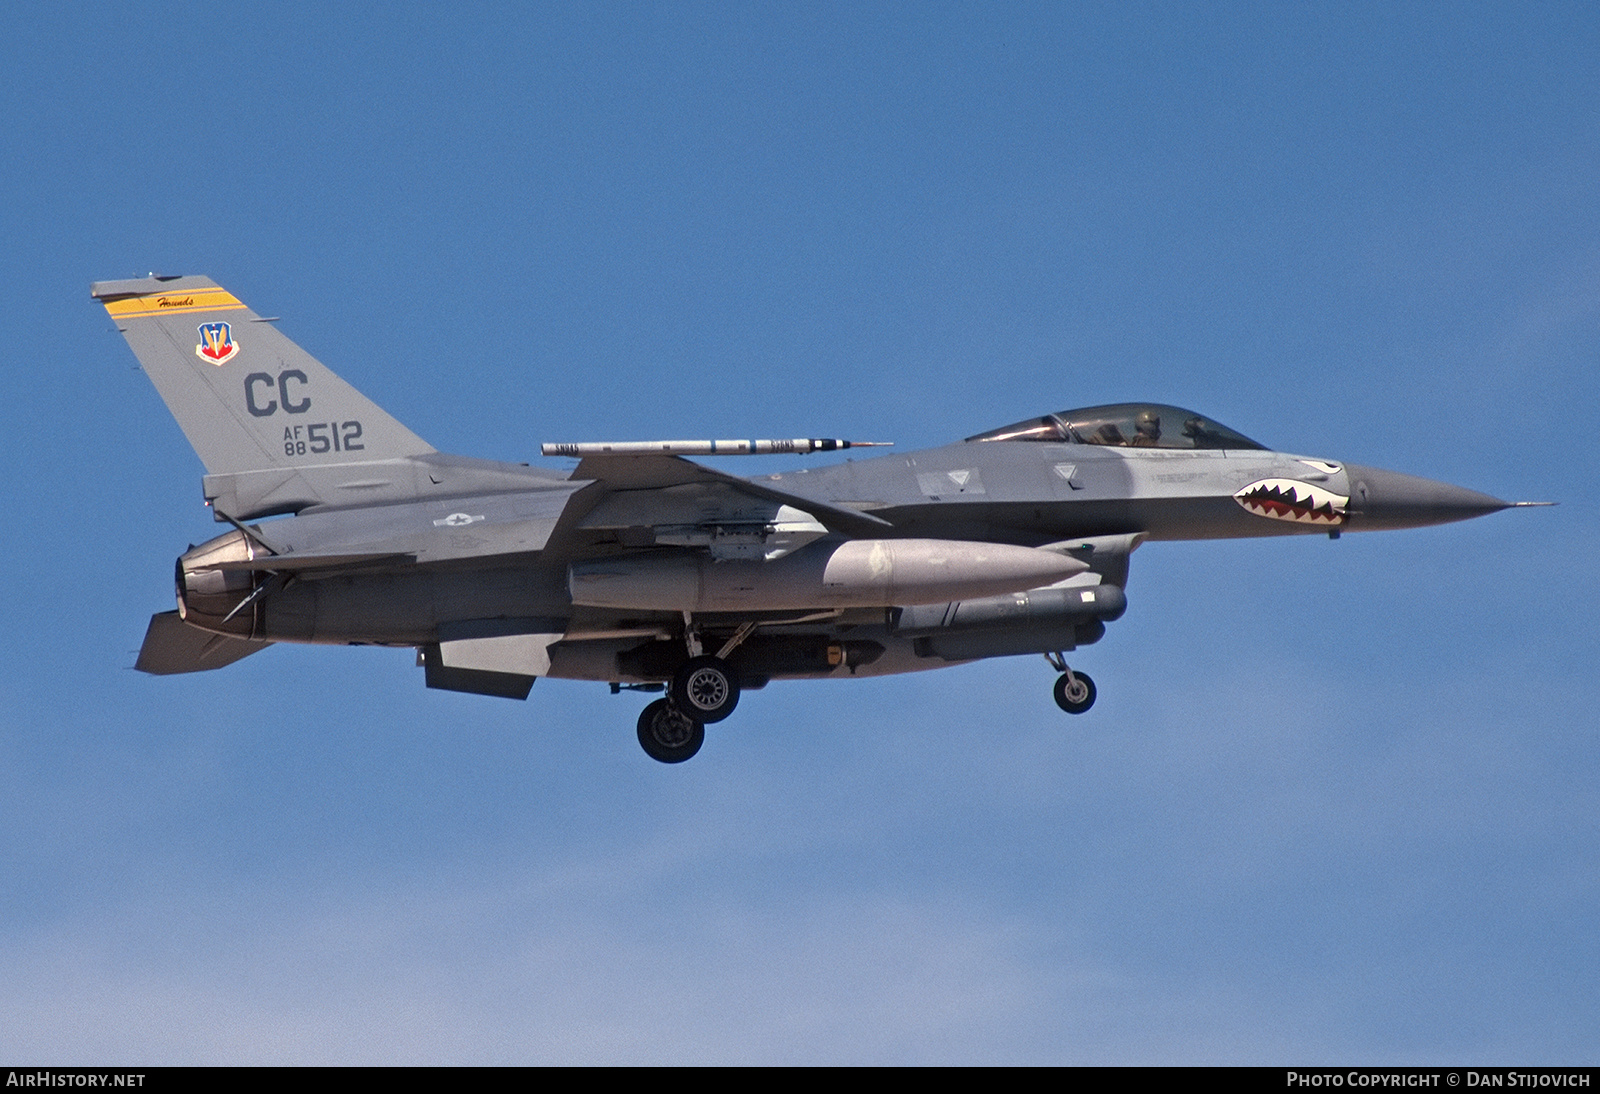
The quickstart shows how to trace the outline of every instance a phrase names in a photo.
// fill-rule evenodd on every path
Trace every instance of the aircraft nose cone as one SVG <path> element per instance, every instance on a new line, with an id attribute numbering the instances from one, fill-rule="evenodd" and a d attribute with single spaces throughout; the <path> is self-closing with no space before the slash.
<path id="1" fill-rule="evenodd" d="M 1348 527 L 1352 530 L 1379 530 L 1413 528 L 1464 520 L 1511 507 L 1510 503 L 1489 495 L 1433 480 L 1369 467 L 1346 464 L 1350 492 Z"/>

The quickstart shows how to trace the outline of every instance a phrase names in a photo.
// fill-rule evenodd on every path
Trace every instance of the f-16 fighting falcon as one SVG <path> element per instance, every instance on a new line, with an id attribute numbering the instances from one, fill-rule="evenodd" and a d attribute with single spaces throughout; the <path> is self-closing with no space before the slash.
<path id="1" fill-rule="evenodd" d="M 231 530 L 183 553 L 176 563 L 177 610 L 153 615 L 135 667 L 152 675 L 217 669 L 280 642 L 413 647 L 427 687 L 525 700 L 538 676 L 609 682 L 612 688 L 662 693 L 638 717 L 638 741 L 653 759 L 676 764 L 700 750 L 706 726 L 732 715 L 742 692 L 778 680 L 898 674 L 993 657 L 1043 653 L 1055 671 L 1054 699 L 1066 713 L 1087 712 L 1097 697 L 1091 677 L 1068 666 L 1065 655 L 1097 641 L 1125 609 L 1130 555 L 1142 541 L 1320 534 L 1420 527 L 1479 516 L 1517 505 L 1455 486 L 1360 465 L 1274 452 L 1203 415 L 1163 404 L 1118 404 L 1047 413 L 939 448 L 747 479 L 684 457 L 847 450 L 864 442 L 818 439 L 544 444 L 543 455 L 578 458 L 570 473 L 439 453 L 207 277 L 151 277 L 92 286 L 202 461 L 206 504 Z"/>

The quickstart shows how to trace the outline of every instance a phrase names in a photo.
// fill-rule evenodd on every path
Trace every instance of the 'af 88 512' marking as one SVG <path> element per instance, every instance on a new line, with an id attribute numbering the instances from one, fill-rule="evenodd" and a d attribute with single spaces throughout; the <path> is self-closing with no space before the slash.
<path id="1" fill-rule="evenodd" d="M 364 445 L 361 441 L 363 427 L 359 421 L 351 420 L 342 422 L 315 423 L 303 425 L 285 426 L 283 438 L 285 456 L 295 456 L 343 451 L 364 451 Z"/>
<path id="2" fill-rule="evenodd" d="M 303 414 L 311 408 L 312 400 L 305 390 L 309 385 L 307 374 L 298 369 L 286 369 L 275 377 L 265 372 L 251 373 L 244 377 L 243 384 L 246 409 L 254 417 L 269 417 L 281 410 L 289 414 Z M 285 426 L 283 437 L 284 455 L 291 457 L 332 452 L 364 450 L 362 424 L 355 420 Z"/>

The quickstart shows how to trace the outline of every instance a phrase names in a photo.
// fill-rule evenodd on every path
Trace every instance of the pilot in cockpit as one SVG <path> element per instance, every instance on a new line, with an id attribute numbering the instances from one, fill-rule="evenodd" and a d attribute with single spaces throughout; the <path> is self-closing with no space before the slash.
<path id="1" fill-rule="evenodd" d="M 1147 409 L 1139 412 L 1136 418 L 1136 432 L 1129 444 L 1134 447 L 1159 447 L 1161 434 L 1160 425 L 1160 417 L 1155 411 Z"/>

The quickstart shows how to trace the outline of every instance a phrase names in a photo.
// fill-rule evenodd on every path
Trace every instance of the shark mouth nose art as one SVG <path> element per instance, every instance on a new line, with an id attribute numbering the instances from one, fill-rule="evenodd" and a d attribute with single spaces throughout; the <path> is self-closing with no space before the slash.
<path id="1" fill-rule="evenodd" d="M 1338 525 L 1344 522 L 1349 498 L 1297 480 L 1274 478 L 1256 481 L 1235 493 L 1234 498 L 1244 509 L 1258 516 L 1297 523 L 1321 525 Z"/>

